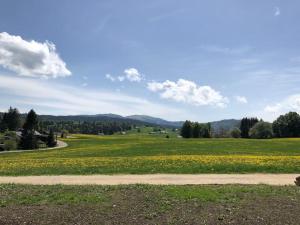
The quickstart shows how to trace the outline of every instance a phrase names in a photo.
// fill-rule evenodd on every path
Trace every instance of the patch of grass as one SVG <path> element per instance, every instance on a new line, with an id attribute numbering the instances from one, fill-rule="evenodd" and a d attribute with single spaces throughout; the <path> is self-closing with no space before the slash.
<path id="1" fill-rule="evenodd" d="M 282 196 L 300 198 L 300 188 L 293 186 L 288 186 L 282 187 L 278 186 L 256 185 L 187 185 L 183 186 L 167 185 L 160 186 L 152 185 L 130 185 L 108 186 L 97 186 L 91 185 L 79 186 L 57 185 L 26 185 L 4 184 L 0 186 L 0 203 L 2 206 L 9 205 L 32 205 L 55 204 L 102 204 L 111 203 L 116 196 L 125 196 L 123 197 L 142 195 L 144 203 L 155 203 L 163 208 L 167 206 L 170 201 L 184 201 L 197 200 L 203 202 L 235 202 L 245 198 L 261 196 Z"/>
<path id="2" fill-rule="evenodd" d="M 141 133 L 143 134 L 114 135 L 110 136 L 80 135 L 74 135 L 74 138 L 65 140 L 70 145 L 66 148 L 48 151 L 20 153 L 9 153 L 0 155 L 0 175 L 31 175 L 54 174 L 101 174 L 128 173 L 135 174 L 158 173 L 250 173 L 257 172 L 280 173 L 300 173 L 300 138 L 273 139 L 269 140 L 237 139 L 184 139 L 173 137 L 168 139 L 161 135 L 154 136 Z"/>
<path id="3" fill-rule="evenodd" d="M 100 224 L 104 222 L 108 224 L 205 224 L 213 225 L 222 224 L 298 224 L 300 205 L 300 189 L 295 186 L 282 187 L 259 185 L 210 185 L 164 186 L 142 185 L 114 186 L 65 186 L 61 185 L 49 186 L 14 185 L 0 185 L 0 224 Z"/>
<path id="4" fill-rule="evenodd" d="M 300 189 L 296 187 L 276 187 L 265 185 L 204 185 L 200 186 L 190 185 L 178 187 L 179 186 L 165 186 L 163 190 L 164 190 L 166 194 L 173 197 L 177 199 L 192 200 L 198 200 L 206 202 L 234 202 L 242 199 L 246 196 L 244 195 L 256 197 L 284 196 L 288 196 L 291 197 L 300 196 Z"/>

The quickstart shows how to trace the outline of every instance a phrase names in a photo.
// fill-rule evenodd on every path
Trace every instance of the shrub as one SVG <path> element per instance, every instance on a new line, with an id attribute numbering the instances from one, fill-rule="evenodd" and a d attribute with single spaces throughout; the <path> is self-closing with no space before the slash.
<path id="1" fill-rule="evenodd" d="M 67 138 L 69 134 L 68 130 L 63 130 L 61 133 L 61 138 Z"/>
<path id="2" fill-rule="evenodd" d="M 233 128 L 230 132 L 231 137 L 236 138 L 240 138 L 241 136 L 241 132 L 239 128 L 235 127 L 236 128 Z"/>
<path id="3" fill-rule="evenodd" d="M 251 138 L 264 139 L 272 138 L 273 136 L 272 124 L 270 123 L 261 121 L 261 122 L 256 123 L 250 130 L 249 134 Z"/>
<path id="4" fill-rule="evenodd" d="M 4 143 L 4 149 L 5 151 L 16 150 L 17 148 L 17 144 L 16 140 L 12 140 L 14 139 L 10 140 L 5 140 Z"/>

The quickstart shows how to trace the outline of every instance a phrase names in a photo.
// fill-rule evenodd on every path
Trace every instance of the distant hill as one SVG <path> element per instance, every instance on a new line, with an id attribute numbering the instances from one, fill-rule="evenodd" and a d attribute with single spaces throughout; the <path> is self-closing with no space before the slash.
<path id="1" fill-rule="evenodd" d="M 116 122 L 120 123 L 124 122 L 132 124 L 141 126 L 142 125 L 154 126 L 154 124 L 149 123 L 120 116 L 112 114 L 100 114 L 98 115 L 71 115 L 63 116 L 43 115 L 39 115 L 38 118 L 42 121 L 57 121 L 55 122 L 62 121 L 77 121 L 84 122 L 82 121 L 91 122 Z"/>
<path id="2" fill-rule="evenodd" d="M 235 127 L 239 127 L 240 125 L 240 120 L 234 119 L 225 119 L 227 120 L 223 120 L 210 122 L 211 124 L 212 129 L 214 133 L 217 133 L 221 131 L 221 130 L 225 131 L 229 131 Z"/>
<path id="3" fill-rule="evenodd" d="M 48 120 L 49 121 L 79 121 L 84 122 L 82 121 L 93 122 L 125 122 L 137 125 L 159 126 L 163 127 L 180 128 L 185 121 L 170 121 L 155 117 L 145 115 L 141 115 L 121 116 L 122 115 L 108 113 L 108 114 L 84 115 L 69 115 L 63 116 L 43 115 L 39 115 L 39 119 L 44 121 Z M 240 123 L 240 120 L 234 119 L 227 119 L 223 120 L 210 122 L 213 131 L 218 132 L 221 130 L 228 131 L 235 127 L 239 127 Z M 26 114 L 22 114 L 23 120 Z M 0 118 L 3 113 L 0 111 Z"/>
<path id="4" fill-rule="evenodd" d="M 129 116 L 125 117 L 128 118 L 141 121 L 146 122 L 153 124 L 155 124 L 161 126 L 177 127 L 181 127 L 183 123 L 183 121 L 169 121 L 159 118 L 149 116 L 145 115 L 131 115 L 133 116 Z"/>

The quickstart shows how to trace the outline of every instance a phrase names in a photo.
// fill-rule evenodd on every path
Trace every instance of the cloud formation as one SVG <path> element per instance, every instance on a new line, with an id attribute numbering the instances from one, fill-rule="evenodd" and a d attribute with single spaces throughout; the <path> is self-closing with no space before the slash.
<path id="1" fill-rule="evenodd" d="M 0 35 L 0 65 L 9 70 L 13 71 L 19 75 L 33 77 L 39 77 L 50 78 L 63 77 L 71 75 L 71 72 L 67 69 L 66 64 L 60 57 L 57 52 L 54 44 L 47 41 L 43 43 L 37 42 L 33 40 L 27 41 L 18 36 L 11 35 L 3 31 Z"/>
<path id="2" fill-rule="evenodd" d="M 242 96 L 235 96 L 235 98 L 238 103 L 247 104 L 248 102 L 246 97 Z"/>
<path id="3" fill-rule="evenodd" d="M 113 82 L 115 81 L 115 78 L 111 75 L 110 74 L 106 74 L 105 77 L 107 79 Z"/>
<path id="4" fill-rule="evenodd" d="M 122 81 L 127 80 L 131 82 L 138 82 L 142 81 L 142 76 L 139 71 L 135 68 L 129 68 L 124 70 L 124 75 L 119 76 L 115 77 L 109 74 L 106 74 L 106 79 L 108 79 L 113 82 L 117 80 L 121 82 L 124 82 Z"/>
<path id="5" fill-rule="evenodd" d="M 134 68 L 128 68 L 130 69 L 125 69 L 124 72 L 126 76 L 126 77 L 129 81 L 136 82 L 140 82 L 142 79 L 142 77 L 138 70 Z"/>
<path id="6" fill-rule="evenodd" d="M 285 113 L 289 111 L 295 111 L 300 112 L 300 94 L 297 94 L 289 96 L 287 98 L 278 103 L 270 105 L 267 105 L 264 109 L 265 112 L 273 114 L 277 116 L 278 115 Z"/>
<path id="7" fill-rule="evenodd" d="M 31 108 L 36 108 L 39 113 L 49 113 L 49 109 L 56 114 L 70 115 L 85 114 L 112 113 L 124 115 L 141 114 L 148 114 L 164 118 L 168 118 L 170 115 L 180 115 L 180 119 L 184 119 L 189 114 L 183 110 L 148 101 L 142 98 L 127 95 L 123 93 L 100 90 L 87 89 L 82 87 L 59 84 L 50 80 L 44 80 L 0 75 L 0 94 L 9 96 L 1 101 L 0 105 L 10 105 L 12 102 L 20 106 L 25 105 L 27 110 Z M 177 119 L 176 117 L 170 118 L 173 119 Z"/>
<path id="8" fill-rule="evenodd" d="M 161 97 L 166 99 L 170 99 L 178 102 L 182 102 L 197 106 L 210 105 L 221 107 L 225 107 L 228 102 L 228 98 L 224 97 L 218 92 L 209 86 L 199 86 L 192 81 L 187 80 L 183 79 L 180 79 L 176 82 L 167 80 L 161 83 L 157 82 L 148 82 L 148 89 L 154 92 L 159 92 Z"/>

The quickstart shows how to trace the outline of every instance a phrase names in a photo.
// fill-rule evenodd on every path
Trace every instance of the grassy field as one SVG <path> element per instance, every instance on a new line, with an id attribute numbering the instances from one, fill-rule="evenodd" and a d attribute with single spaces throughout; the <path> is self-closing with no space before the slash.
<path id="1" fill-rule="evenodd" d="M 186 139 L 176 138 L 174 135 L 167 139 L 164 135 L 128 134 L 130 135 L 97 136 L 89 135 L 77 135 L 72 138 L 64 140 L 70 145 L 66 148 L 48 151 L 0 154 L 0 175 L 30 175 L 53 174 L 101 174 L 124 173 L 140 174 L 147 173 L 248 173 L 257 172 L 280 173 L 300 173 L 300 139 L 276 139 L 264 140 L 242 139 Z"/>
<path id="2" fill-rule="evenodd" d="M 249 186 L 235 185 L 209 186 L 160 186 L 140 185 L 118 186 L 41 186 L 19 185 L 0 185 L 0 224 L 87 224 L 204 224 L 208 225 L 223 224 L 252 224 L 298 224 L 300 217 L 300 189 L 296 187 L 276 187 L 260 185 Z"/>

